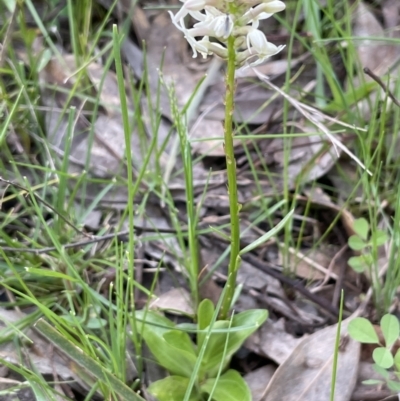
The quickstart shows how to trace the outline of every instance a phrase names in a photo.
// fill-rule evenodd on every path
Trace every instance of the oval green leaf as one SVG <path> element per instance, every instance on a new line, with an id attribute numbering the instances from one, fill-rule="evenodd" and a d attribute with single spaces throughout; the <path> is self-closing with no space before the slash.
<path id="1" fill-rule="evenodd" d="M 364 218 L 358 218 L 360 219 L 356 219 L 353 224 L 353 228 L 356 234 L 361 238 L 367 241 L 369 229 L 369 225 L 368 221 Z"/>
<path id="2" fill-rule="evenodd" d="M 359 317 L 354 319 L 350 322 L 348 326 L 348 330 L 349 334 L 353 339 L 362 343 L 370 343 L 374 344 L 374 343 L 378 344 L 379 340 L 376 332 L 373 326 L 370 321 L 365 318 Z"/>
<path id="3" fill-rule="evenodd" d="M 364 241 L 363 239 L 356 235 L 353 235 L 349 237 L 348 242 L 349 247 L 354 250 L 358 251 L 363 249 L 368 245 Z"/>
<path id="4" fill-rule="evenodd" d="M 397 317 L 391 314 L 387 314 L 382 317 L 382 318 L 380 322 L 381 329 L 384 337 L 385 339 L 385 345 L 387 348 L 391 348 L 392 346 L 398 338 L 400 334 L 400 328 L 399 321 Z"/>
<path id="5" fill-rule="evenodd" d="M 387 369 L 391 368 L 394 364 L 394 360 L 392 355 L 390 351 L 386 348 L 382 347 L 377 347 L 373 352 L 372 356 L 375 363 L 382 368 Z"/>

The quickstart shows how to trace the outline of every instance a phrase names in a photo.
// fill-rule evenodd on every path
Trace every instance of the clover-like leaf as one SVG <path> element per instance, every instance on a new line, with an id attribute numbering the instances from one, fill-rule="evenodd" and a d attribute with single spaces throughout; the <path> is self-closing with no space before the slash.
<path id="1" fill-rule="evenodd" d="M 375 363 L 380 367 L 384 369 L 388 369 L 392 367 L 394 363 L 394 360 L 390 350 L 384 347 L 379 347 L 375 349 L 374 350 L 372 356 Z"/>
<path id="2" fill-rule="evenodd" d="M 353 228 L 356 234 L 362 239 L 366 241 L 368 237 L 369 229 L 369 225 L 368 221 L 364 218 L 358 218 L 360 219 L 356 219 L 353 224 Z"/>
<path id="3" fill-rule="evenodd" d="M 359 273 L 363 273 L 365 270 L 367 266 L 366 266 L 364 258 L 361 256 L 352 256 L 354 257 L 350 257 L 348 261 L 348 265 L 356 272 Z"/>
<path id="4" fill-rule="evenodd" d="M 395 342 L 399 337 L 400 333 L 400 328 L 399 321 L 397 317 L 391 314 L 385 314 L 382 318 L 380 322 L 380 326 L 385 340 L 385 345 L 389 350 Z"/>
<path id="5" fill-rule="evenodd" d="M 364 249 L 367 245 L 367 244 L 363 239 L 356 235 L 353 235 L 349 237 L 348 242 L 349 247 L 354 250 L 358 251 Z"/>
<path id="6" fill-rule="evenodd" d="M 383 245 L 388 241 L 388 237 L 387 233 L 381 230 L 377 230 L 374 232 L 372 232 L 371 236 L 370 243 L 375 245 L 378 246 L 378 247 Z"/>
<path id="7" fill-rule="evenodd" d="M 371 322 L 365 318 L 357 317 L 350 322 L 348 326 L 348 333 L 353 339 L 362 343 L 370 343 L 375 344 L 373 343 L 379 344 L 379 339 L 377 334 Z"/>
<path id="8" fill-rule="evenodd" d="M 201 387 L 201 391 L 208 394 L 212 394 L 212 400 L 219 401 L 251 401 L 251 393 L 246 382 L 240 375 L 237 371 L 233 370 L 229 370 L 217 379 L 208 379 Z"/>

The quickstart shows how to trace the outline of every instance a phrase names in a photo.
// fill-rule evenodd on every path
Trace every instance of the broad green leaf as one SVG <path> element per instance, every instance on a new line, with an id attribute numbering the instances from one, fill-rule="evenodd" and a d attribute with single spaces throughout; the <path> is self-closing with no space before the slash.
<path id="1" fill-rule="evenodd" d="M 198 312 L 197 316 L 198 320 L 198 330 L 206 330 L 210 325 L 212 321 L 213 316 L 215 312 L 215 307 L 211 300 L 205 298 L 200 304 L 198 308 Z M 199 332 L 197 335 L 197 345 L 199 350 L 202 347 L 204 339 L 207 334 L 206 332 Z"/>
<path id="2" fill-rule="evenodd" d="M 369 225 L 368 221 L 364 218 L 359 218 L 354 221 L 353 228 L 356 234 L 361 238 L 365 240 L 367 240 L 369 231 Z"/>
<path id="3" fill-rule="evenodd" d="M 276 235 L 287 223 L 291 217 L 294 212 L 294 208 L 292 210 L 288 212 L 284 218 L 274 227 L 266 233 L 261 236 L 261 237 L 254 241 L 244 248 L 239 252 L 239 255 L 242 255 L 250 251 L 263 244 Z"/>
<path id="4" fill-rule="evenodd" d="M 197 357 L 197 355 L 194 348 L 194 345 L 188 334 L 182 331 L 174 330 L 164 334 L 163 337 L 169 345 L 178 349 L 182 351 L 189 352 L 187 353 L 192 354 L 196 357 Z"/>
<path id="5" fill-rule="evenodd" d="M 398 338 L 400 334 L 400 327 L 398 318 L 396 316 L 389 314 L 387 314 L 382 317 L 380 324 L 384 338 L 385 338 L 385 346 L 390 349 L 395 342 Z"/>
<path id="6" fill-rule="evenodd" d="M 139 322 L 138 327 L 138 331 L 141 332 L 141 330 L 150 330 L 160 336 L 169 331 L 175 327 L 173 322 L 167 318 L 153 311 L 147 310 L 149 311 L 141 310 L 135 312 L 135 319 Z"/>
<path id="7" fill-rule="evenodd" d="M 363 257 L 359 256 L 352 256 L 354 257 L 350 257 L 348 261 L 348 264 L 355 272 L 360 273 L 364 272 L 367 266 L 366 265 Z"/>
<path id="8" fill-rule="evenodd" d="M 365 318 L 359 317 L 354 319 L 349 323 L 348 328 L 348 333 L 353 339 L 362 343 L 374 343 L 378 344 L 379 340 L 374 328 L 370 321 Z"/>
<path id="9" fill-rule="evenodd" d="M 249 310 L 238 314 L 233 317 L 230 329 L 228 329 L 230 321 L 218 321 L 213 325 L 213 330 L 227 329 L 227 332 L 212 332 L 209 339 L 202 363 L 202 370 L 211 376 L 216 374 L 221 364 L 225 367 L 234 353 L 240 348 L 244 341 L 264 323 L 268 316 L 267 310 L 256 309 L 258 310 Z M 226 342 L 227 344 L 224 362 L 222 359 Z"/>
<path id="10" fill-rule="evenodd" d="M 385 244 L 388 240 L 388 235 L 383 231 L 381 230 L 377 230 L 371 234 L 371 238 L 370 243 L 377 246 L 381 246 Z"/>
<path id="11" fill-rule="evenodd" d="M 179 345 L 171 344 L 164 338 L 164 335 L 161 336 L 150 330 L 145 330 L 143 333 L 143 337 L 146 343 L 157 362 L 171 373 L 171 374 L 186 377 L 190 377 L 193 371 L 197 358 L 195 354 L 179 348 Z M 168 338 L 168 333 L 166 333 L 166 334 Z"/>
<path id="12" fill-rule="evenodd" d="M 237 371 L 233 370 L 228 370 L 225 374 L 221 375 L 218 379 L 208 379 L 201 387 L 202 392 L 204 392 L 208 394 L 212 394 L 212 400 L 219 401 L 251 401 L 251 393 L 249 389 L 247 384 Z"/>
<path id="13" fill-rule="evenodd" d="M 387 369 L 391 368 L 394 364 L 394 360 L 390 350 L 386 348 L 382 347 L 377 347 L 373 352 L 372 356 L 375 363 L 382 368 Z"/>
<path id="14" fill-rule="evenodd" d="M 367 244 L 363 239 L 356 235 L 351 235 L 348 240 L 348 244 L 350 248 L 357 251 L 360 250 L 364 249 L 367 245 Z"/>
<path id="15" fill-rule="evenodd" d="M 170 376 L 160 380 L 154 382 L 150 385 L 148 389 L 149 393 L 156 397 L 160 401 L 183 401 L 189 381 L 189 379 L 185 377 L 177 376 Z M 193 392 L 188 401 L 195 401 L 200 400 Z"/>

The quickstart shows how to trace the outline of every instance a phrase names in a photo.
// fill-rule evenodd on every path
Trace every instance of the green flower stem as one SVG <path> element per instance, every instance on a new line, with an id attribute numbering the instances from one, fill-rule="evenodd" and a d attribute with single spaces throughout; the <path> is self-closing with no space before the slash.
<path id="1" fill-rule="evenodd" d="M 226 319 L 231 306 L 235 290 L 237 271 L 240 264 L 240 258 L 239 254 L 240 248 L 240 238 L 239 215 L 240 206 L 238 202 L 236 168 L 236 162 L 234 153 L 233 136 L 234 138 L 233 127 L 234 99 L 235 85 L 235 72 L 236 68 L 235 64 L 236 50 L 234 44 L 234 37 L 231 35 L 228 39 L 227 46 L 228 54 L 226 84 L 225 111 L 224 134 L 224 146 L 226 161 L 228 184 L 228 190 L 230 210 L 231 233 L 230 238 L 231 246 L 227 286 L 220 312 L 220 319 Z"/>

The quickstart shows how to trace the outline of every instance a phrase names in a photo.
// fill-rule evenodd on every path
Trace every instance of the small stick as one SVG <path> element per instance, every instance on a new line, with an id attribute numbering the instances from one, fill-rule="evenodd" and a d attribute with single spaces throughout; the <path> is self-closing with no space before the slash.
<path id="1" fill-rule="evenodd" d="M 384 83 L 381 79 L 380 77 L 379 77 L 374 73 L 367 67 L 366 66 L 363 70 L 365 74 L 366 74 L 372 78 L 373 80 L 377 82 L 388 95 L 397 106 L 400 107 L 400 103 L 396 97 L 395 97 L 391 91 Z"/>

